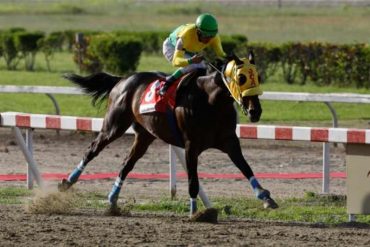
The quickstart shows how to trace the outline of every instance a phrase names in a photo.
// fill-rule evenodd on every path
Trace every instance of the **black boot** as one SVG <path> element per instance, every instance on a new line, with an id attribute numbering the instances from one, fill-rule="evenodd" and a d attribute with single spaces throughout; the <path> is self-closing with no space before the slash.
<path id="1" fill-rule="evenodd" d="M 177 78 L 172 77 L 174 76 L 168 76 L 170 77 L 166 77 L 166 80 L 164 84 L 159 91 L 159 95 L 162 96 L 164 96 L 166 92 L 168 89 L 176 79 Z"/>

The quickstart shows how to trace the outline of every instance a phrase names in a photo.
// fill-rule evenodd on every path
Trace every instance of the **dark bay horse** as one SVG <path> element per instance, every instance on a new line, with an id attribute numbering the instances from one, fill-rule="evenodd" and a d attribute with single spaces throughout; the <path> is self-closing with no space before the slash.
<path id="1" fill-rule="evenodd" d="M 185 149 L 186 166 L 188 174 L 188 186 L 190 198 L 190 216 L 197 211 L 196 199 L 199 191 L 199 183 L 197 170 L 198 164 L 198 156 L 204 151 L 210 148 L 218 149 L 226 153 L 249 181 L 258 199 L 262 200 L 265 208 L 277 208 L 278 206 L 270 196 L 270 192 L 262 187 L 255 177 L 253 171 L 243 156 L 238 138 L 236 134 L 237 114 L 233 104 L 234 100 L 238 102 L 252 123 L 259 121 L 262 111 L 258 95 L 261 94 L 252 55 L 247 59 L 240 59 L 235 56 L 224 63 L 222 71 L 218 70 L 206 75 L 200 76 L 188 75 L 182 82 L 177 90 L 176 105 L 172 112 L 175 128 L 165 113 L 156 112 L 143 114 L 139 112 L 140 101 L 146 88 L 151 82 L 163 78 L 163 74 L 152 72 L 139 72 L 125 79 L 104 73 L 100 73 L 85 77 L 72 74 L 64 76 L 69 80 L 76 84 L 93 97 L 93 103 L 108 97 L 108 109 L 106 113 L 101 131 L 88 148 L 82 160 L 75 170 L 58 186 L 61 191 L 66 190 L 76 182 L 86 165 L 104 149 L 107 145 L 123 135 L 128 128 L 132 125 L 136 134 L 134 143 L 129 154 L 124 160 L 119 174 L 108 197 L 111 211 L 118 210 L 117 201 L 123 182 L 130 171 L 134 168 L 135 164 L 145 153 L 151 143 L 158 138 L 168 143 Z"/>

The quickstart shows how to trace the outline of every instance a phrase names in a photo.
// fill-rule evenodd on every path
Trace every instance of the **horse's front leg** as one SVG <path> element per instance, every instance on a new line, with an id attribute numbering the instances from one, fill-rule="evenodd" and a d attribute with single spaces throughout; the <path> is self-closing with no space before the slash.
<path id="1" fill-rule="evenodd" d="M 236 135 L 235 137 L 229 139 L 223 143 L 220 149 L 226 153 L 227 153 L 230 158 L 233 162 L 240 170 L 243 174 L 249 181 L 252 188 L 257 198 L 263 201 L 264 205 L 264 208 L 274 208 L 272 209 L 278 208 L 278 204 L 272 199 L 268 190 L 263 188 L 255 177 L 253 172 L 251 168 L 243 156 L 239 140 Z"/>
<path id="2" fill-rule="evenodd" d="M 194 215 L 197 211 L 197 199 L 196 201 L 199 191 L 199 180 L 197 170 L 199 153 L 193 148 L 188 145 L 185 149 L 186 162 L 186 166 L 188 175 L 188 189 L 190 197 L 190 217 Z"/>

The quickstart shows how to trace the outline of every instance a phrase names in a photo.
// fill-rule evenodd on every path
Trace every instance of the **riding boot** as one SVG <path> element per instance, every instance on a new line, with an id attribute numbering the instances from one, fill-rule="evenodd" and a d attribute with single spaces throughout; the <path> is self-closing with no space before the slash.
<path id="1" fill-rule="evenodd" d="M 159 91 L 159 95 L 164 96 L 169 87 L 171 86 L 173 82 L 175 82 L 177 78 L 176 78 L 172 75 L 167 77 L 166 78 L 166 79 L 164 84 Z"/>

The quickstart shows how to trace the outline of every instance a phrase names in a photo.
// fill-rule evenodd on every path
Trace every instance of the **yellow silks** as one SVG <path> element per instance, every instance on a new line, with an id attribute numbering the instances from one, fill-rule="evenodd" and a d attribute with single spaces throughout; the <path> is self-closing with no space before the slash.
<path id="1" fill-rule="evenodd" d="M 255 65 L 251 64 L 248 59 L 242 57 L 243 64 L 237 66 L 234 60 L 233 60 L 228 63 L 224 72 L 224 75 L 226 79 L 226 83 L 225 83 L 229 90 L 233 98 L 239 103 L 242 101 L 241 97 L 247 96 L 262 95 L 263 92 L 260 85 L 258 78 L 258 73 L 256 69 Z M 239 80 L 240 77 L 242 77 L 245 76 L 245 82 L 241 83 Z"/>

